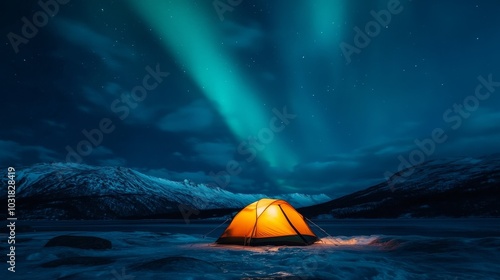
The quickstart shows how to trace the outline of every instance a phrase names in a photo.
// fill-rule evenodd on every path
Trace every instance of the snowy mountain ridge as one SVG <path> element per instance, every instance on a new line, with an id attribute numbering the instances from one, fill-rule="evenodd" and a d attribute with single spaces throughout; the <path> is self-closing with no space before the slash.
<path id="1" fill-rule="evenodd" d="M 188 182 L 177 182 L 144 174 L 132 169 L 121 167 L 98 167 L 81 164 L 67 163 L 43 163 L 17 171 L 17 196 L 19 200 L 19 208 L 24 218 L 53 218 L 68 219 L 75 218 L 90 219 L 132 217 L 159 215 L 163 213 L 179 212 L 180 208 L 194 211 L 210 209 L 223 209 L 232 208 L 239 209 L 257 200 L 268 196 L 261 194 L 249 194 L 235 193 L 216 187 Z M 315 195 L 308 195 L 295 193 L 273 196 L 286 200 L 296 207 L 303 207 L 328 201 L 332 199 L 325 194 Z"/>
<path id="2" fill-rule="evenodd" d="M 418 217 L 500 217 L 500 159 L 500 154 L 475 158 L 467 157 L 446 158 L 428 161 L 400 172 L 392 177 L 390 182 L 384 182 L 366 189 L 333 200 L 325 203 L 300 209 L 304 215 L 312 217 L 337 218 L 403 218 Z"/>

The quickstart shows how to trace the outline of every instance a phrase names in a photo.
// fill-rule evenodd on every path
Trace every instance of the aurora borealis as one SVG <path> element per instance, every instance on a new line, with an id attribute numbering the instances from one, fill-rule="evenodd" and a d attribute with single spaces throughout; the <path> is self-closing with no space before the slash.
<path id="1" fill-rule="evenodd" d="M 459 156 L 473 157 L 499 152 L 500 130 L 499 61 L 500 19 L 496 16 L 499 4 L 492 0 L 462 1 L 379 0 L 375 1 L 289 1 L 212 0 L 74 1 L 59 5 L 59 11 L 26 43 L 20 43 L 16 54 L 7 35 L 11 32 L 21 35 L 25 17 L 30 21 L 41 8 L 37 1 L 5 2 L 2 8 L 11 12 L 1 20 L 4 42 L 2 52 L 3 104 L 0 140 L 0 165 L 28 165 L 39 162 L 67 161 L 69 147 L 76 152 L 81 141 L 90 141 L 83 131 L 99 129 L 102 119 L 109 119 L 114 127 L 112 132 L 102 134 L 102 138 L 80 162 L 94 165 L 117 165 L 133 168 L 152 175 L 177 180 L 186 179 L 201 183 L 225 181 L 218 186 L 235 192 L 268 193 L 324 193 L 335 197 L 383 182 L 386 172 L 396 172 L 403 158 L 410 161 L 412 151 L 419 150 L 429 159 Z M 151 72 L 147 68 L 170 73 L 142 98 L 134 98 L 131 93 Z M 417 144 L 432 138 L 434 129 L 442 129 L 447 139 L 436 144 L 431 153 L 425 153 Z M 358 48 L 347 58 L 341 46 L 346 44 Z M 120 105 L 129 113 L 123 118 L 113 109 Z M 483 99 L 475 96 L 479 85 Z"/>

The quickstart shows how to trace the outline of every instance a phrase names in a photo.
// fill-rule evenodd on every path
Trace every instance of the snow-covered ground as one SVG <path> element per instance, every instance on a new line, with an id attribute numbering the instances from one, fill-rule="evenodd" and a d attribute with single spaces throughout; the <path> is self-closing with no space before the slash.
<path id="1" fill-rule="evenodd" d="M 42 222 L 32 224 L 31 232 L 17 233 L 16 252 L 17 259 L 15 276 L 4 268 L 0 275 L 10 276 L 2 279 L 223 279 L 466 279 L 500 279 L 500 222 L 494 219 L 474 220 L 346 220 L 321 222 L 320 226 L 332 234 L 330 238 L 312 225 L 312 229 L 323 239 L 315 245 L 304 247 L 270 246 L 258 247 L 224 246 L 213 243 L 226 226 L 221 227 L 207 237 L 203 236 L 218 224 L 210 223 L 133 222 L 113 222 L 107 225 L 103 222 L 81 222 L 77 228 L 77 222 L 66 223 Z M 112 241 L 112 250 L 88 250 L 65 247 L 43 247 L 49 239 L 63 234 L 94 236 Z M 87 255 L 84 265 L 69 265 L 64 263 Z M 53 260 L 61 260 L 59 264 L 53 262 L 49 265 Z M 77 230 L 68 230 L 71 226 Z"/>

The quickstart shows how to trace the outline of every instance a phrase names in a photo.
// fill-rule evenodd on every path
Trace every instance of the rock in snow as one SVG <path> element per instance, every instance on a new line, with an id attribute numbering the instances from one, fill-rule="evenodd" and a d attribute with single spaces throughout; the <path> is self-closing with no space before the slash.
<path id="1" fill-rule="evenodd" d="M 59 259 L 58 259 L 41 264 L 41 267 L 47 268 L 51 268 L 60 266 L 69 265 L 92 266 L 104 265 L 109 264 L 114 262 L 115 261 L 110 258 L 103 257 L 83 256 L 79 256 L 75 257 L 70 257 Z"/>
<path id="2" fill-rule="evenodd" d="M 51 238 L 44 247 L 50 247 L 59 246 L 76 248 L 83 249 L 93 249 L 98 250 L 111 249 L 112 245 L 111 241 L 102 238 L 90 236 L 77 236 L 64 235 Z"/>

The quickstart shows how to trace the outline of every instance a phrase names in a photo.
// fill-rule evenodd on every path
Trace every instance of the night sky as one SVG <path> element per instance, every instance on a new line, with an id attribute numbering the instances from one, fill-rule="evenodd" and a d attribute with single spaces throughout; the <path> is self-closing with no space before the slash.
<path id="1" fill-rule="evenodd" d="M 413 164 L 436 158 L 461 156 L 472 157 L 497 153 L 500 149 L 500 22 L 498 1 L 364 0 L 282 1 L 244 0 L 112 1 L 42 0 L 51 18 L 37 1 L 2 1 L 1 31 L 3 35 L 0 72 L 2 81 L 0 148 L 0 166 L 27 166 L 42 162 L 80 162 L 85 164 L 123 166 L 164 178 L 213 184 L 233 192 L 275 194 L 296 192 L 312 194 L 323 193 L 336 197 L 383 182 L 386 175 L 397 171 L 403 161 Z"/>

